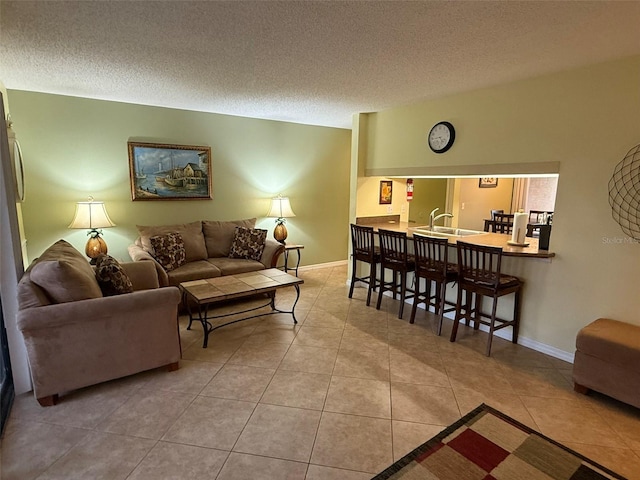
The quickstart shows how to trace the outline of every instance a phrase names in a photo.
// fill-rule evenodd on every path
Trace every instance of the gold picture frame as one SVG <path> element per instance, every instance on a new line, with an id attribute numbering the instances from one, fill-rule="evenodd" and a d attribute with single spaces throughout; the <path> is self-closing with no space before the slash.
<path id="1" fill-rule="evenodd" d="M 212 183 L 211 148 L 207 146 L 195 146 L 132 142 L 128 142 L 128 149 L 131 193 L 133 201 L 172 200 L 212 200 Z"/>

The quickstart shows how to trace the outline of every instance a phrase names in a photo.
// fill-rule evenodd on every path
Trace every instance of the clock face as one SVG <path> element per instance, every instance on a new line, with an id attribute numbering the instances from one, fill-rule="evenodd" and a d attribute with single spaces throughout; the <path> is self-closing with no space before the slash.
<path id="1" fill-rule="evenodd" d="M 443 153 L 450 149 L 455 139 L 455 130 L 452 124 L 448 122 L 438 122 L 431 130 L 428 137 L 428 142 L 431 149 L 436 153 Z"/>

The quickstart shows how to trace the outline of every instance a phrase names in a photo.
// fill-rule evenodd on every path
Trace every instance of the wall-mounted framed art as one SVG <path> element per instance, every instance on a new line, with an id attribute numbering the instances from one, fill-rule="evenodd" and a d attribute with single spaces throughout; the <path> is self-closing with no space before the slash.
<path id="1" fill-rule="evenodd" d="M 183 200 L 212 199 L 211 149 L 207 146 L 191 146 L 181 145 L 128 142 L 128 150 L 131 192 L 133 201 L 144 200 Z"/>
<path id="2" fill-rule="evenodd" d="M 379 204 L 392 204 L 392 187 L 393 183 L 392 181 L 382 180 L 380 183 L 379 200 Z"/>
<path id="3" fill-rule="evenodd" d="M 498 178 L 492 177 L 481 177 L 479 180 L 479 188 L 493 188 L 497 187 L 498 183 Z"/>

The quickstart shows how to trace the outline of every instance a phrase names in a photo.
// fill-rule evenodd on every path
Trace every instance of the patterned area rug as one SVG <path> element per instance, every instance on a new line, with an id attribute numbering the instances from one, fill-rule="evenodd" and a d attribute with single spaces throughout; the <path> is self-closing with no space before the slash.
<path id="1" fill-rule="evenodd" d="M 623 479 L 625 478 L 593 462 L 581 455 L 546 437 L 489 406 L 483 404 L 430 440 L 417 448 L 376 476 L 372 480 L 394 479 L 411 480 L 574 480 Z"/>

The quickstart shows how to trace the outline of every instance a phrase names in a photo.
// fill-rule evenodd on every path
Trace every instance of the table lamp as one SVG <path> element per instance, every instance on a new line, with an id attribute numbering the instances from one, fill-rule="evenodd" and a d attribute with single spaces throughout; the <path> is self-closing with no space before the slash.
<path id="1" fill-rule="evenodd" d="M 295 215 L 291 208 L 290 202 L 288 197 L 283 197 L 281 194 L 276 197 L 272 198 L 270 208 L 267 217 L 276 217 L 276 226 L 273 233 L 275 239 L 284 245 L 287 237 L 287 230 L 285 225 L 286 221 L 286 218 L 295 217 Z"/>
<path id="2" fill-rule="evenodd" d="M 89 229 L 88 235 L 90 236 L 85 248 L 85 253 L 91 260 L 90 264 L 95 264 L 97 257 L 102 254 L 106 254 L 108 250 L 106 243 L 101 237 L 102 233 L 101 228 L 106 228 L 116 226 L 109 217 L 103 202 L 94 201 L 93 197 L 89 197 L 89 202 L 76 202 L 76 209 L 74 218 L 68 228 L 81 229 Z"/>

